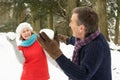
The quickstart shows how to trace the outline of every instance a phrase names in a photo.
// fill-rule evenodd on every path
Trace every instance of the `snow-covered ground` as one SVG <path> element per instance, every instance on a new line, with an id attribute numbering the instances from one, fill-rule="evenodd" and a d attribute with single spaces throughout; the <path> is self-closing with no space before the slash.
<path id="1" fill-rule="evenodd" d="M 7 40 L 6 35 L 8 33 L 0 33 L 0 80 L 20 80 L 20 78 L 22 70 L 22 66 L 17 60 L 17 58 L 16 58 L 14 49 L 11 43 Z M 112 42 L 109 43 L 110 47 L 114 50 L 111 50 L 112 64 L 112 74 L 113 80 L 120 80 L 120 62 L 117 61 L 120 61 L 120 52 L 116 50 L 120 49 L 119 46 L 114 45 Z M 54 65 L 48 60 L 49 71 L 51 79 L 49 80 L 68 80 L 68 78 L 62 71 L 58 66 L 59 65 Z M 72 56 L 72 54 L 74 47 L 71 45 L 65 45 L 64 43 L 60 43 L 60 47 L 64 54 L 69 58 L 73 57 Z"/>

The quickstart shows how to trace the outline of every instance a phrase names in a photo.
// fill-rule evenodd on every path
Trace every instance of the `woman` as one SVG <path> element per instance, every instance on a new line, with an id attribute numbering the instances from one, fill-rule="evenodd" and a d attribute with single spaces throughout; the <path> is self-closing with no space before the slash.
<path id="1" fill-rule="evenodd" d="M 33 29 L 29 23 L 25 22 L 21 23 L 20 23 L 17 28 L 16 31 L 16 32 L 19 36 L 21 41 L 20 45 L 18 45 L 18 49 L 21 50 L 24 56 L 25 60 L 23 64 L 23 70 L 21 78 L 21 80 L 47 80 L 49 79 L 49 75 L 48 68 L 47 59 L 42 47 L 41 46 L 37 39 L 37 36 L 34 32 L 33 34 Z"/>

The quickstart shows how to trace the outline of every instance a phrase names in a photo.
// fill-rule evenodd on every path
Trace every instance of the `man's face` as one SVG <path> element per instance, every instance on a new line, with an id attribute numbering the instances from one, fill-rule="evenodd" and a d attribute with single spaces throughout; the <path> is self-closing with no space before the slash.
<path id="1" fill-rule="evenodd" d="M 85 34 L 85 28 L 83 24 L 79 25 L 77 24 L 78 18 L 78 14 L 74 13 L 73 12 L 69 26 L 71 27 L 73 33 L 73 37 L 74 36 L 77 38 L 83 39 Z"/>

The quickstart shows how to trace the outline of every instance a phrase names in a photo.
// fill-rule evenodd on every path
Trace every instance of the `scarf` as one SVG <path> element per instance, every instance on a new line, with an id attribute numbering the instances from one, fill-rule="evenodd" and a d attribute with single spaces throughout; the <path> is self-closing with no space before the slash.
<path id="1" fill-rule="evenodd" d="M 82 40 L 76 38 L 75 46 L 73 54 L 72 61 L 73 63 L 78 64 L 79 60 L 79 51 L 81 48 L 83 46 L 88 45 L 86 44 L 90 43 L 90 41 L 94 40 L 100 33 L 98 30 L 97 31 L 89 35 L 89 36 Z"/>
<path id="2" fill-rule="evenodd" d="M 27 47 L 31 45 L 36 41 L 37 37 L 37 35 L 36 34 L 32 34 L 30 38 L 31 39 L 25 40 L 23 40 L 20 45 L 20 46 Z"/>

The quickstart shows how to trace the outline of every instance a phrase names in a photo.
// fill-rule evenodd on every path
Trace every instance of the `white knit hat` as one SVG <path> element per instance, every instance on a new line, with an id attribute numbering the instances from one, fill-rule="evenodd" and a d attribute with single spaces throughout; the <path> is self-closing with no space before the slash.
<path id="1" fill-rule="evenodd" d="M 16 29 L 16 33 L 19 35 L 20 35 L 22 30 L 27 27 L 32 31 L 33 31 L 33 30 L 32 26 L 28 23 L 26 22 L 22 22 L 24 23 L 20 23 Z"/>

